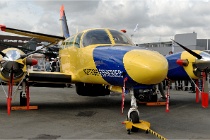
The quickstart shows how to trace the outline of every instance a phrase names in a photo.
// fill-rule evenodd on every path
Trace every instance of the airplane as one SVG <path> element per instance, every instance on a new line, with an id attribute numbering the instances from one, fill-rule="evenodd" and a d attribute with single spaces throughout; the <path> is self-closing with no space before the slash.
<path id="1" fill-rule="evenodd" d="M 56 44 L 60 41 L 62 41 L 59 52 L 60 64 L 60 72 L 36 72 L 28 70 L 22 71 L 26 75 L 24 79 L 27 88 L 26 92 L 29 92 L 29 82 L 48 82 L 55 83 L 53 82 L 75 83 L 77 95 L 86 96 L 102 96 L 109 95 L 111 91 L 119 91 L 123 93 L 126 91 L 130 93 L 131 97 L 131 106 L 127 114 L 128 119 L 135 123 L 139 122 L 139 112 L 137 108 L 136 99 L 134 96 L 133 92 L 135 88 L 146 89 L 153 89 L 154 86 L 164 80 L 168 71 L 168 63 L 165 57 L 158 52 L 152 50 L 139 48 L 133 44 L 129 37 L 128 37 L 122 32 L 117 30 L 105 28 L 100 28 L 88 29 L 71 36 L 68 32 L 66 20 L 63 5 L 61 8 L 61 20 L 63 29 L 65 33 L 64 36 L 57 36 L 45 34 L 23 30 L 6 27 L 5 25 L 0 25 L 1 32 L 3 31 L 17 34 L 36 38 Z M 15 73 L 13 66 L 7 67 L 7 68 L 3 67 L 2 68 L 0 76 L 3 80 L 11 83 L 12 79 L 11 73 Z M 28 57 L 24 57 L 20 55 L 20 57 L 16 57 L 12 62 L 20 63 L 24 60 L 21 58 L 27 59 Z M 8 52 L 2 51 L 1 54 L 6 63 L 10 63 L 12 61 L 6 61 L 6 57 L 9 55 Z M 7 72 L 10 76 L 5 77 L 3 73 L 6 68 Z M 22 77 L 18 79 L 14 76 L 14 81 L 19 83 Z M 29 100 L 29 96 L 27 93 L 27 107 Z M 12 105 L 9 103 L 8 108 Z M 123 109 L 123 101 L 122 103 L 122 111 Z M 25 63 L 24 67 L 26 67 Z"/>

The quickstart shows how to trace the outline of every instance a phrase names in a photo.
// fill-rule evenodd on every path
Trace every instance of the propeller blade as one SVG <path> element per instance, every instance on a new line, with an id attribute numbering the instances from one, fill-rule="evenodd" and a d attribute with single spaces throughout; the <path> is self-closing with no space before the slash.
<path id="1" fill-rule="evenodd" d="M 7 55 L 1 51 L 0 50 L 0 54 L 4 57 Z"/>
<path id="2" fill-rule="evenodd" d="M 199 59 L 202 59 L 202 56 L 187 48 L 181 44 L 172 39 L 171 40 L 173 41 L 181 47 L 192 55 Z"/>

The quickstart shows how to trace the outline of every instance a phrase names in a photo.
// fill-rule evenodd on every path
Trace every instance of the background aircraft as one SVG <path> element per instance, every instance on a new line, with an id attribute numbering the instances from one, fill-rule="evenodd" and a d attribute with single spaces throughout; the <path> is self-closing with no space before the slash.
<path id="1" fill-rule="evenodd" d="M 125 34 L 119 31 L 105 28 L 95 29 L 89 29 L 71 36 L 65 39 L 68 35 L 64 37 L 50 35 L 22 30 L 11 28 L 1 25 L 0 28 L 2 31 L 38 38 L 49 42 L 56 43 L 63 40 L 59 53 L 61 72 L 54 73 L 25 71 L 27 78 L 27 82 L 67 82 L 75 83 L 77 94 L 84 96 L 104 96 L 110 94 L 110 91 L 122 91 L 124 96 L 124 89 L 127 88 L 131 96 L 131 107 L 128 113 L 128 119 L 135 123 L 139 122 L 139 113 L 137 108 L 136 99 L 132 91 L 136 88 L 145 89 L 153 89 L 154 85 L 164 80 L 167 74 L 168 68 L 168 63 L 164 56 L 157 52 L 146 49 L 142 49 L 135 46 Z M 61 8 L 61 19 L 63 19 L 62 16 L 65 16 L 63 8 Z M 19 56 L 15 61 L 22 61 Z M 2 55 L 4 60 L 7 55 Z M 6 78 L 5 81 L 12 81 Z M 60 20 L 62 21 L 66 22 L 65 20 Z M 66 29 L 67 26 L 63 28 Z"/>
<path id="2" fill-rule="evenodd" d="M 210 55 L 207 53 L 203 51 L 197 50 L 193 50 L 193 51 L 189 49 L 184 46 L 173 40 L 176 43 L 181 47 L 187 51 L 180 52 L 166 56 L 167 61 L 168 59 L 169 65 L 169 71 L 167 77 L 172 80 L 189 80 L 189 78 L 193 79 L 197 79 L 201 77 L 201 72 L 206 72 L 207 74 L 210 70 Z"/>
<path id="3" fill-rule="evenodd" d="M 202 105 L 204 108 L 208 107 L 208 102 L 209 98 L 208 94 L 209 94 L 208 84 L 209 82 L 207 81 L 209 72 L 210 72 L 210 54 L 203 51 L 197 50 L 191 50 L 179 43 L 173 40 L 176 43 L 186 51 L 180 52 L 170 55 L 169 54 L 166 58 L 168 61 L 169 65 L 169 69 L 167 77 L 172 80 L 192 80 L 190 81 L 201 79 L 202 81 L 201 97 Z M 198 84 L 196 81 L 197 85 L 195 85 L 196 89 L 196 102 L 199 102 L 199 91 Z M 192 83 L 195 84 L 195 82 Z"/>

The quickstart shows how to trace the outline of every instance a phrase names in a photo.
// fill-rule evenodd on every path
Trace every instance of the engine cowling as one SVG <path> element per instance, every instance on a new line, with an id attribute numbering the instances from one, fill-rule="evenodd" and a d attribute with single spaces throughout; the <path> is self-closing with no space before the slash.
<path id="1" fill-rule="evenodd" d="M 105 86 L 98 84 L 93 84 L 81 83 L 77 83 L 75 84 L 76 88 L 76 91 L 78 95 L 85 96 L 102 96 L 109 95 L 110 93 L 110 91 L 108 87 L 106 86 Z"/>

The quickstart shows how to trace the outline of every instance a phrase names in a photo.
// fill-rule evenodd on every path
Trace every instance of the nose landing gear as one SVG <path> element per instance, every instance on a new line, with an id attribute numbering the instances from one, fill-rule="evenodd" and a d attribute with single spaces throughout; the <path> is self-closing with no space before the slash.
<path id="1" fill-rule="evenodd" d="M 138 107 L 136 102 L 136 98 L 135 98 L 133 90 L 130 90 L 131 100 L 131 107 L 128 112 L 127 117 L 127 121 L 129 121 L 133 123 L 139 123 L 139 114 Z M 133 132 L 137 132 L 138 130 L 139 129 L 133 126 L 131 130 Z"/>
<path id="2" fill-rule="evenodd" d="M 146 121 L 140 120 L 139 117 L 139 112 L 137 108 L 138 108 L 136 101 L 136 99 L 134 95 L 134 91 L 132 90 L 130 90 L 131 100 L 131 107 L 128 112 L 127 116 L 127 120 L 122 123 L 125 124 L 126 129 L 129 135 L 130 134 L 132 133 L 130 132 L 138 132 L 139 129 L 143 130 L 147 133 L 150 133 L 154 135 L 160 139 L 162 140 L 166 140 L 166 138 L 165 138 L 161 135 L 154 131 L 150 129 L 150 123 Z"/>

